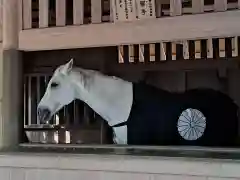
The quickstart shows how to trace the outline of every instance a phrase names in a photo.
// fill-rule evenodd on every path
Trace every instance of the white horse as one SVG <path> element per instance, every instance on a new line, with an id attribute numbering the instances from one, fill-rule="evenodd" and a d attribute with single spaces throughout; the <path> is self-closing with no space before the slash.
<path id="1" fill-rule="evenodd" d="M 97 71 L 83 69 L 78 67 L 73 67 L 73 58 L 69 62 L 61 66 L 56 69 L 38 106 L 38 117 L 42 123 L 47 123 L 55 113 L 59 111 L 63 106 L 67 105 L 77 98 L 86 103 L 108 123 L 113 129 L 115 135 L 113 141 L 118 144 L 150 144 L 155 145 L 159 144 L 184 145 L 205 145 L 215 146 L 233 145 L 238 134 L 238 118 L 237 114 L 238 108 L 234 102 L 226 95 L 215 90 L 203 89 L 191 90 L 184 93 L 172 93 L 143 84 L 129 82 L 113 76 L 107 76 Z"/>
<path id="2" fill-rule="evenodd" d="M 78 99 L 85 102 L 87 104 L 97 113 L 108 122 L 109 125 L 112 126 L 123 122 L 127 120 L 129 116 L 132 104 L 133 98 L 132 87 L 132 83 L 123 80 L 113 76 L 112 77 L 106 76 L 97 71 L 90 70 L 86 70 L 81 68 L 73 68 L 73 58 L 67 64 L 63 65 L 56 69 L 51 79 L 48 84 L 46 91 L 43 97 L 38 105 L 38 115 L 41 122 L 44 123 L 48 122 L 54 114 L 60 110 L 64 105 L 71 103 L 74 99 Z M 127 125 L 119 127 L 114 128 L 115 135 L 114 140 L 117 144 L 127 144 Z"/>

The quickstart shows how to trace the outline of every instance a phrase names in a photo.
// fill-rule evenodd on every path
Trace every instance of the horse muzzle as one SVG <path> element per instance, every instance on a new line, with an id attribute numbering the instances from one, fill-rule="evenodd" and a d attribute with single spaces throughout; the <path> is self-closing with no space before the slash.
<path id="1" fill-rule="evenodd" d="M 39 120 L 41 124 L 45 124 L 49 121 L 51 114 L 51 112 L 48 108 L 40 107 L 37 109 L 37 115 Z"/>

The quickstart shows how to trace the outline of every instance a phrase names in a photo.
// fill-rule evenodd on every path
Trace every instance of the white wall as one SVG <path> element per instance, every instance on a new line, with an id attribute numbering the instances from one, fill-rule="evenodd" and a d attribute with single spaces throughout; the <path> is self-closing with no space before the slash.
<path id="1" fill-rule="evenodd" d="M 10 154 L 0 155 L 0 179 L 3 180 L 77 180 L 153 180 L 229 180 L 236 180 L 240 178 L 240 165 L 237 161 L 211 160 L 181 159 L 174 158 L 148 157 L 113 156 L 82 155 L 52 154 L 25 154 Z"/>

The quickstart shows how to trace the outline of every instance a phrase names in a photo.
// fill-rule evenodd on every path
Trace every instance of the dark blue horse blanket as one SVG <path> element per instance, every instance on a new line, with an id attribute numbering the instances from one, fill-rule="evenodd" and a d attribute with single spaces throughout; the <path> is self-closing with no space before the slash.
<path id="1" fill-rule="evenodd" d="M 235 144 L 238 133 L 238 108 L 237 106 L 230 97 L 219 91 L 208 89 L 199 89 L 189 90 L 183 93 L 172 93 L 143 83 L 133 83 L 133 104 L 129 118 L 127 122 L 128 130 L 128 145 L 190 145 L 213 146 L 230 146 Z M 206 118 L 206 128 L 204 134 L 198 139 L 189 141 L 181 137 L 177 129 L 177 122 L 180 115 L 186 108 L 195 108 L 202 112 Z"/>

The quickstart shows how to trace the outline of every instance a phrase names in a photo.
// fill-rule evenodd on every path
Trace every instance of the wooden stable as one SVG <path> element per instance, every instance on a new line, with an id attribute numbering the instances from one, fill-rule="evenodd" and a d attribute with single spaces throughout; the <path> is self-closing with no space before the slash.
<path id="1" fill-rule="evenodd" d="M 4 67 L 5 72 L 4 87 L 4 119 L 12 119 L 13 115 L 9 109 L 14 107 L 17 115 L 14 119 L 22 117 L 19 121 L 24 123 L 13 127 L 20 127 L 21 131 L 28 131 L 32 130 L 29 125 L 39 124 L 36 115 L 36 105 L 43 94 L 46 85 L 54 69 L 71 58 L 75 58 L 76 65 L 87 68 L 95 69 L 110 75 L 116 75 L 131 81 L 145 81 L 156 86 L 172 91 L 180 91 L 201 86 L 217 89 L 228 93 L 240 105 L 239 85 L 236 84 L 240 75 L 239 71 L 240 33 L 240 0 L 144 0 L 145 9 L 139 8 L 143 0 L 131 0 L 125 1 L 130 5 L 127 14 L 119 4 L 120 0 L 4 0 L 1 8 L 3 15 L 2 27 L 3 51 L 8 52 L 13 49 L 16 55 L 10 55 L 14 62 L 6 61 Z M 103 144 L 110 143 L 106 126 L 94 112 L 81 102 L 75 102 L 69 106 L 64 108 L 59 114 L 58 120 L 54 116 L 54 123 L 64 127 L 63 130 L 53 129 L 51 135 L 58 134 L 57 143 L 76 143 L 80 141 Z M 15 83 L 21 83 L 21 90 L 17 91 L 16 100 L 12 100 L 13 92 L 8 88 L 17 89 Z M 18 77 L 20 78 L 10 85 L 8 79 L 12 79 Z M 9 135 L 6 130 L 6 137 L 13 140 L 16 135 Z M 20 102 L 21 106 L 12 106 L 13 101 Z M 17 58 L 19 65 L 14 67 Z M 10 75 L 14 71 L 15 75 Z M 96 135 L 88 135 L 92 133 Z"/>
<path id="2" fill-rule="evenodd" d="M 26 132 L 32 132 L 38 129 L 29 127 L 39 124 L 36 115 L 36 106 L 44 92 L 47 83 L 54 69 L 71 58 L 75 59 L 76 65 L 83 67 L 97 70 L 110 75 L 116 75 L 131 81 L 145 81 L 156 86 L 172 91 L 181 91 L 201 86 L 213 88 L 226 92 L 240 104 L 240 97 L 237 92 L 238 87 L 234 84 L 239 77 L 239 37 L 240 27 L 239 23 L 240 15 L 239 7 L 240 1 L 233 1 L 221 0 L 217 1 L 203 0 L 182 1 L 178 0 L 154 0 L 153 14 L 141 15 L 141 10 L 135 9 L 136 16 L 129 12 L 129 19 L 124 18 L 125 14 L 115 7 L 118 1 L 102 0 L 72 0 L 68 1 L 64 0 L 22 0 L 20 4 L 20 27 L 18 39 L 18 49 L 23 52 L 24 93 L 24 127 Z M 46 128 L 45 135 L 49 138 L 35 140 L 44 143 L 93 143 L 102 144 L 111 143 L 111 135 L 105 123 L 87 106 L 75 100 L 73 103 L 63 109 L 53 118 L 53 123 L 58 126 L 50 131 Z M 135 7 L 138 1 L 131 1 Z M 64 129 L 58 129 L 61 125 Z"/>

